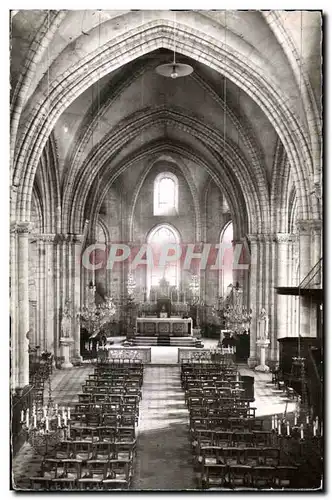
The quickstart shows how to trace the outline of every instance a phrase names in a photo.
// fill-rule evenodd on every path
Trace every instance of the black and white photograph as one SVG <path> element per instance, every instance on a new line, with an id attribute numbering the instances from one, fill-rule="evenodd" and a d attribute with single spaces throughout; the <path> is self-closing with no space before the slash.
<path id="1" fill-rule="evenodd" d="M 303 10 L 203 9 L 121 9 L 121 2 L 115 10 L 70 8 L 8 10 L 8 58 L 9 170 L 3 163 L 8 188 L 9 291 L 5 280 L 9 312 L 9 375 L 10 467 L 8 481 L 10 490 L 33 492 L 185 492 L 322 492 L 325 488 L 325 454 L 323 238 L 323 122 L 325 15 L 322 9 Z"/>

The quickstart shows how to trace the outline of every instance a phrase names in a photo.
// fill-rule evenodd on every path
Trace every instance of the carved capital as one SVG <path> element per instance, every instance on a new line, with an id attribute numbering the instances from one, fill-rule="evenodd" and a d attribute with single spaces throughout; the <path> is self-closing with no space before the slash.
<path id="1" fill-rule="evenodd" d="M 258 236 L 260 235 L 256 234 L 247 234 L 247 238 L 250 243 L 257 243 L 259 239 Z"/>
<path id="2" fill-rule="evenodd" d="M 35 239 L 48 243 L 52 243 L 55 241 L 56 235 L 51 233 L 42 233 L 34 235 Z"/>
<path id="3" fill-rule="evenodd" d="M 275 236 L 275 241 L 278 243 L 291 243 L 297 240 L 297 235 L 292 233 L 277 233 Z"/>
<path id="4" fill-rule="evenodd" d="M 10 231 L 11 233 L 22 234 L 28 234 L 32 231 L 33 225 L 33 223 L 27 221 L 23 221 L 21 222 L 15 222 L 11 224 Z"/>

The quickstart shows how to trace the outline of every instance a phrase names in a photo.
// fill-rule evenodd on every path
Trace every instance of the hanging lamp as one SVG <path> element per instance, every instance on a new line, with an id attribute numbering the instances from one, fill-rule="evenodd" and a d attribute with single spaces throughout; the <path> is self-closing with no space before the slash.
<path id="1" fill-rule="evenodd" d="M 158 74 L 167 77 L 174 79 L 190 75 L 194 71 L 191 65 L 176 62 L 176 46 L 175 27 L 174 23 L 174 35 L 173 42 L 174 40 L 173 57 L 173 62 L 164 64 L 157 66 L 156 71 Z"/>

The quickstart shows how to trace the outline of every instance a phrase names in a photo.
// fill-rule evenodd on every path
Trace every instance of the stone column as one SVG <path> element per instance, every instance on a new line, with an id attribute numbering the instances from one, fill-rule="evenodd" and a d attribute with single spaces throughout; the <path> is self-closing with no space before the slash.
<path id="1" fill-rule="evenodd" d="M 279 233 L 276 235 L 277 249 L 277 287 L 285 287 L 289 286 L 288 278 L 289 266 L 290 265 L 289 258 L 289 247 L 292 242 L 292 235 L 287 233 Z M 290 326 L 288 320 L 288 296 L 277 294 L 277 307 L 278 311 L 277 320 L 277 339 L 290 336 Z"/>
<path id="2" fill-rule="evenodd" d="M 252 318 L 250 328 L 250 356 L 248 360 L 248 365 L 251 369 L 256 366 L 258 362 L 256 351 L 257 349 L 256 343 L 257 327 L 257 311 L 259 311 L 259 306 L 257 309 L 258 297 L 258 289 L 259 285 L 258 274 L 258 235 L 250 234 L 252 235 L 248 235 L 248 239 L 250 242 L 250 297 L 249 302 L 251 306 L 252 312 Z"/>
<path id="3" fill-rule="evenodd" d="M 299 284 L 301 284 L 304 279 L 308 274 L 313 266 L 311 262 L 311 221 L 298 221 L 297 225 L 299 237 Z M 311 328 L 311 313 L 315 311 L 309 298 L 304 296 L 300 296 L 299 301 L 299 308 L 300 326 L 299 331 L 300 335 L 305 337 L 312 336 Z"/>
<path id="4" fill-rule="evenodd" d="M 40 236 L 44 239 L 45 255 L 45 281 L 46 301 L 45 305 L 46 315 L 45 343 L 46 349 L 54 355 L 54 361 L 58 356 L 58 343 L 55 337 L 55 322 L 56 318 L 55 315 L 56 311 L 55 304 L 56 299 L 55 294 L 55 260 L 54 256 L 55 240 L 55 234 L 44 234 Z"/>
<path id="5" fill-rule="evenodd" d="M 250 295 L 249 306 L 252 310 L 252 319 L 250 327 L 250 356 L 248 360 L 248 365 L 252 368 L 258 364 L 260 356 L 260 349 L 257 345 L 257 317 L 262 308 L 265 308 L 270 319 L 274 317 L 275 307 L 274 298 L 275 294 L 274 285 L 274 269 L 275 263 L 272 259 L 273 255 L 273 236 L 270 234 L 258 234 L 254 235 L 247 235 L 250 242 L 250 284 L 249 291 Z M 276 361 L 276 348 L 275 332 L 272 328 L 270 333 L 272 341 L 266 346 L 266 350 L 271 344 L 272 350 L 266 352 L 268 361 Z M 272 327 L 274 323 L 272 320 Z"/>
<path id="6" fill-rule="evenodd" d="M 17 376 L 16 382 L 18 388 L 22 388 L 29 384 L 29 356 L 28 352 L 29 342 L 27 338 L 27 334 L 29 330 L 29 303 L 28 282 L 29 278 L 28 273 L 29 239 L 29 233 L 32 225 L 28 222 L 21 222 L 16 224 L 17 240 L 17 278 L 16 282 L 17 288 L 17 319 L 15 344 L 12 348 L 18 351 L 15 357 L 15 365 L 14 370 L 16 370 Z"/>
<path id="7" fill-rule="evenodd" d="M 73 344 L 72 359 L 76 362 L 81 362 L 82 358 L 80 352 L 80 322 L 78 314 L 81 308 L 81 261 L 82 245 L 83 235 L 72 235 L 71 251 L 72 255 L 71 264 L 72 268 L 71 272 L 72 278 L 72 299 L 73 309 L 72 313 L 73 323 L 73 338 L 74 342 Z"/>
<path id="8" fill-rule="evenodd" d="M 18 324 L 18 300 L 17 296 L 18 292 L 17 281 L 17 268 L 16 264 L 17 258 L 17 239 L 16 224 L 12 224 L 10 231 L 10 341 L 11 363 L 11 389 L 14 391 L 17 386 L 18 388 L 18 368 L 19 364 L 18 355 L 18 334 L 17 330 Z"/>

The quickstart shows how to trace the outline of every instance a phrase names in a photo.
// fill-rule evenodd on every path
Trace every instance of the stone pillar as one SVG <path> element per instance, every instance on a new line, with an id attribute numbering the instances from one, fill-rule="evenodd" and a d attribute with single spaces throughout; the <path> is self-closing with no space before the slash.
<path id="1" fill-rule="evenodd" d="M 17 320 L 15 340 L 13 347 L 16 350 L 14 370 L 16 370 L 17 376 L 16 382 L 19 389 L 29 384 L 29 356 L 28 352 L 29 342 L 27 338 L 27 334 L 29 330 L 29 301 L 28 284 L 29 278 L 28 273 L 29 239 L 29 232 L 31 229 L 31 224 L 27 222 L 21 222 L 16 224 L 17 240 L 17 278 L 16 282 L 17 290 Z"/>
<path id="2" fill-rule="evenodd" d="M 287 233 L 279 233 L 276 235 L 277 249 L 277 287 L 285 287 L 289 286 L 288 277 L 290 261 L 289 260 L 289 247 L 292 242 L 291 235 Z M 288 321 L 288 296 L 277 294 L 277 307 L 278 311 L 277 320 L 277 339 L 290 336 L 290 325 Z"/>
<path id="3" fill-rule="evenodd" d="M 45 348 L 54 355 L 54 361 L 58 356 L 58 343 L 56 338 L 55 340 L 55 312 L 56 314 L 55 305 L 56 300 L 55 293 L 55 260 L 54 256 L 55 238 L 55 234 L 45 234 L 40 236 L 44 239 L 45 255 L 45 281 L 46 301 L 45 305 L 46 315 L 45 344 Z"/>
<path id="4" fill-rule="evenodd" d="M 80 325 L 79 312 L 81 308 L 81 261 L 82 245 L 83 235 L 72 235 L 71 252 L 71 263 L 72 271 L 71 269 L 72 283 L 72 299 L 73 309 L 72 313 L 73 325 L 72 324 L 73 332 L 73 338 L 74 342 L 73 344 L 72 359 L 76 362 L 81 362 L 82 358 L 80 352 Z"/>
<path id="5" fill-rule="evenodd" d="M 248 365 L 252 368 L 258 364 L 260 355 L 260 349 L 257 345 L 257 317 L 262 308 L 265 308 L 273 326 L 274 322 L 275 307 L 274 270 L 275 262 L 273 261 L 274 249 L 273 235 L 269 234 L 258 234 L 254 235 L 247 235 L 250 242 L 250 284 L 249 291 L 250 295 L 249 306 L 252 310 L 252 318 L 250 328 L 250 356 L 248 360 Z M 275 362 L 277 358 L 276 345 L 276 334 L 273 327 L 270 331 L 271 339 L 266 349 L 271 345 L 271 349 L 266 352 L 267 360 Z"/>
<path id="6" fill-rule="evenodd" d="M 248 360 L 248 365 L 251 369 L 256 366 L 258 362 L 256 351 L 257 347 L 256 345 L 257 325 L 257 311 L 259 311 L 259 306 L 257 309 L 258 295 L 258 289 L 259 285 L 258 274 L 258 235 L 250 234 L 252 235 L 248 235 L 248 239 L 250 242 L 250 297 L 249 301 L 252 311 L 252 318 L 250 328 L 250 356 Z"/>
<path id="7" fill-rule="evenodd" d="M 299 285 L 308 274 L 313 266 L 311 262 L 311 221 L 298 221 L 297 225 L 299 237 Z M 299 334 L 305 337 L 312 336 L 311 328 L 311 322 L 312 304 L 310 298 L 302 296 L 300 296 L 299 303 L 299 313 L 300 323 Z"/>
<path id="8" fill-rule="evenodd" d="M 19 364 L 18 355 L 18 333 L 17 329 L 18 325 L 18 301 L 17 296 L 18 292 L 17 281 L 17 268 L 16 264 L 17 258 L 17 239 L 16 224 L 12 224 L 10 231 L 10 341 L 11 363 L 11 388 L 13 392 L 18 385 L 18 368 Z"/>

